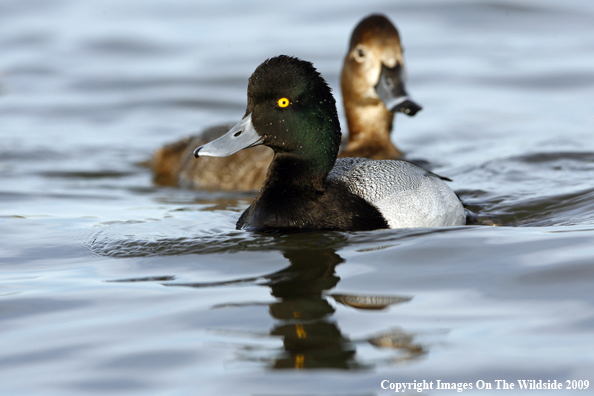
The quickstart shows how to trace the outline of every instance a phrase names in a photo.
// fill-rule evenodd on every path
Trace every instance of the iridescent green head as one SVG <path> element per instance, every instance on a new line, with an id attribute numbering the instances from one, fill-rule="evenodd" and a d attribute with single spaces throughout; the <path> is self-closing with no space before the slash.
<path id="1" fill-rule="evenodd" d="M 225 135 L 217 140 L 195 150 L 195 156 L 225 156 L 245 148 L 261 144 L 271 147 L 279 157 L 294 158 L 308 161 L 320 169 L 329 171 L 334 164 L 340 145 L 341 135 L 335 101 L 328 85 L 311 63 L 287 56 L 279 56 L 267 60 L 257 68 L 249 79 L 247 108 L 243 119 Z"/>

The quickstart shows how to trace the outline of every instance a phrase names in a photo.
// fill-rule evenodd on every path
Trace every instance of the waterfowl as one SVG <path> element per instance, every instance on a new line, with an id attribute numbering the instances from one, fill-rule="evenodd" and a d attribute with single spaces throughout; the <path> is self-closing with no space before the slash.
<path id="1" fill-rule="evenodd" d="M 338 230 L 342 231 L 371 230 L 384 228 L 449 226 L 465 224 L 465 211 L 458 197 L 439 176 L 402 160 L 376 160 L 360 158 L 337 158 L 341 136 L 335 101 L 328 85 L 310 62 L 283 55 L 264 61 L 254 72 L 248 81 L 247 106 L 243 119 L 220 138 L 199 147 L 193 152 L 196 157 L 226 157 L 246 148 L 263 145 L 271 148 L 274 154 L 262 188 L 250 206 L 243 212 L 236 225 L 238 229 L 259 230 Z"/>
<path id="2" fill-rule="evenodd" d="M 395 112 L 400 112 L 412 116 L 422 108 L 409 98 L 404 87 L 404 65 L 399 35 L 393 24 L 384 15 L 370 15 L 359 22 L 352 34 L 341 74 L 341 86 L 349 131 L 348 143 L 340 156 L 382 159 L 393 159 L 402 157 L 402 152 L 392 143 L 390 136 Z M 273 155 L 272 151 L 263 146 L 225 158 L 210 158 L 194 162 L 192 155 L 193 149 L 223 134 L 230 128 L 215 127 L 195 136 L 167 145 L 156 152 L 150 162 L 155 182 L 162 185 L 178 185 L 182 187 L 217 190 L 231 190 L 244 191 L 257 190 L 261 187 Z"/>
<path id="3" fill-rule="evenodd" d="M 362 20 L 353 31 L 343 65 L 341 76 L 341 87 L 349 133 L 348 145 L 339 156 L 344 157 L 363 157 L 375 159 L 395 159 L 402 158 L 403 154 L 392 142 L 390 137 L 395 112 L 402 112 L 412 117 L 422 108 L 408 97 L 404 84 L 405 76 L 403 52 L 398 31 L 384 15 L 370 15 Z"/>

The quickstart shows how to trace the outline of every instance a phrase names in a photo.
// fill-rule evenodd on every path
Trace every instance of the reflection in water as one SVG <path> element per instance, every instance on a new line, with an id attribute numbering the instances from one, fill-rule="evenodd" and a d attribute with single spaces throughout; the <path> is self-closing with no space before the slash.
<path id="1" fill-rule="evenodd" d="M 283 254 L 291 262 L 291 266 L 277 273 L 285 275 L 276 280 L 272 279 L 269 283 L 271 294 L 277 298 L 277 302 L 270 304 L 269 309 L 271 316 L 278 320 L 269 334 L 282 337 L 285 352 L 274 358 L 272 368 L 317 368 L 321 367 L 344 368 L 362 368 L 355 358 L 356 346 L 342 334 L 337 324 L 331 319 L 334 309 L 322 293 L 335 287 L 339 280 L 335 273 L 335 266 L 345 261 L 331 249 L 324 249 L 319 251 L 301 250 L 292 250 Z"/>
<path id="2" fill-rule="evenodd" d="M 332 318 L 335 309 L 329 302 L 324 292 L 334 288 L 340 279 L 335 272 L 335 267 L 344 261 L 333 249 L 311 250 L 303 250 L 295 249 L 283 254 L 292 263 L 289 267 L 275 274 L 280 276 L 270 280 L 271 294 L 277 298 L 277 302 L 270 304 L 269 309 L 271 316 L 278 320 L 270 334 L 283 337 L 284 352 L 275 357 L 271 363 L 271 368 L 322 368 L 359 369 L 372 367 L 371 363 L 363 363 L 356 358 L 356 342 L 343 335 L 338 325 Z M 371 297 L 336 295 L 335 299 L 345 302 L 358 303 L 360 309 L 382 309 L 396 302 L 407 301 L 411 298 Z M 396 348 L 406 352 L 409 358 L 416 357 L 424 351 L 421 347 L 412 345 L 412 335 L 406 343 L 401 343 Z M 379 347 L 385 347 L 385 344 L 375 343 Z M 374 300 L 379 300 L 380 304 L 374 304 Z"/>
<path id="3" fill-rule="evenodd" d="M 335 267 L 345 260 L 338 255 L 334 247 L 302 248 L 296 244 L 285 244 L 282 255 L 290 261 L 290 266 L 284 269 L 261 277 L 245 278 L 222 282 L 200 283 L 162 283 L 166 286 L 189 287 L 198 288 L 223 286 L 231 284 L 256 284 L 269 287 L 276 301 L 269 304 L 269 313 L 277 321 L 268 335 L 283 338 L 283 350 L 269 352 L 263 356 L 261 348 L 251 345 L 242 345 L 239 360 L 266 363 L 270 368 L 281 369 L 332 368 L 337 369 L 369 369 L 380 364 L 387 364 L 415 359 L 423 355 L 426 351 L 422 345 L 412 343 L 414 336 L 401 330 L 391 330 L 379 335 L 359 340 L 354 340 L 343 334 L 338 324 L 333 318 L 335 307 L 330 303 L 330 299 L 355 309 L 380 310 L 392 305 L 409 301 L 412 297 L 392 296 L 368 296 L 326 293 L 337 285 L 340 279 L 336 274 Z M 371 345 L 377 348 L 390 349 L 389 357 L 380 361 L 364 361 L 356 356 L 357 346 L 364 344 Z M 234 306 L 236 307 L 262 305 L 257 303 L 226 303 L 213 308 Z M 154 281 L 160 278 L 115 280 L 119 282 Z M 174 280 L 168 277 L 165 281 Z"/>

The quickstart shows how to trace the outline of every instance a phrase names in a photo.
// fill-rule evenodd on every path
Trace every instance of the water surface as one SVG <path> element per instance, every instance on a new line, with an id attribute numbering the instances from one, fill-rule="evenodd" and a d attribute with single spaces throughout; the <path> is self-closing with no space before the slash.
<path id="1" fill-rule="evenodd" d="M 594 7 L 585 1 L 516 1 L 314 2 L 244 2 L 136 1 L 7 0 L 0 5 L 0 393 L 4 395 L 170 394 L 321 395 L 379 395 L 395 393 L 381 388 L 382 381 L 470 383 L 464 394 L 488 394 L 476 388 L 477 380 L 497 386 L 496 380 L 594 381 L 594 203 L 593 167 Z M 425 108 L 415 118 L 397 118 L 393 139 L 409 157 L 429 160 L 435 172 L 454 179 L 451 186 L 478 215 L 499 217 L 505 225 L 344 233 L 332 232 L 272 235 L 235 231 L 235 222 L 254 194 L 195 191 L 156 186 L 143 162 L 161 145 L 216 124 L 239 120 L 245 109 L 247 78 L 263 59 L 284 53 L 312 61 L 328 80 L 340 104 L 339 72 L 352 27 L 369 12 L 384 12 L 400 29 L 408 72 L 408 91 Z M 586 395 L 589 390 L 569 390 L 562 394 Z M 458 393 L 433 389 L 425 394 Z M 525 394 L 516 387 L 505 394 Z"/>

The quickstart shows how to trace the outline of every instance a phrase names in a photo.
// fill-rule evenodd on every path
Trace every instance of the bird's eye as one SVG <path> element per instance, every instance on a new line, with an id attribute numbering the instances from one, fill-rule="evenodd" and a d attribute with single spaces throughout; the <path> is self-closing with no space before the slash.
<path id="1" fill-rule="evenodd" d="M 362 62 L 364 60 L 366 53 L 365 48 L 362 46 L 364 45 L 358 45 L 356 48 L 355 54 L 355 58 L 358 62 Z"/>
<path id="2" fill-rule="evenodd" d="M 277 101 L 279 107 L 284 108 L 288 107 L 288 106 L 290 103 L 289 99 L 282 97 L 284 98 L 279 99 L 278 102 Z"/>

